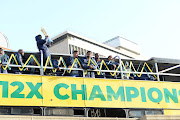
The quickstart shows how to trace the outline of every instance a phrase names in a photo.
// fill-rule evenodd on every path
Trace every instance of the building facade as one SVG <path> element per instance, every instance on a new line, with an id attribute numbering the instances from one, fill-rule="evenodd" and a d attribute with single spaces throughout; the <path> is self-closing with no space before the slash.
<path id="1" fill-rule="evenodd" d="M 100 43 L 91 39 L 85 37 L 70 31 L 66 31 L 52 38 L 53 42 L 52 46 L 50 47 L 49 48 L 50 52 L 52 53 L 71 54 L 74 50 L 78 50 L 80 55 L 85 55 L 87 51 L 91 50 L 94 56 L 96 54 L 94 53 L 99 53 L 100 56 L 105 57 L 110 56 L 108 55 L 116 56 L 120 56 L 120 57 L 125 59 L 129 58 L 134 59 L 144 59 L 144 57 L 140 55 L 139 47 L 137 44 L 125 39 L 118 36 L 103 43 Z"/>

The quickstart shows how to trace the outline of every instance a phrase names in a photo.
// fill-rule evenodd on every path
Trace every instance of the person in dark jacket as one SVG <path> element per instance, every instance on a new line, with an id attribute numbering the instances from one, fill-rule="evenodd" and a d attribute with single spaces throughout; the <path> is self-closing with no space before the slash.
<path id="1" fill-rule="evenodd" d="M 41 49 L 43 53 L 43 61 L 44 65 L 47 59 L 49 55 L 50 58 L 50 53 L 48 47 L 47 46 L 48 40 L 48 36 L 45 36 L 45 40 L 44 38 L 43 40 L 41 35 L 37 35 L 35 38 L 37 43 L 37 46 L 40 53 Z"/>
<path id="2" fill-rule="evenodd" d="M 101 61 L 99 57 L 99 54 L 97 52 L 95 55 L 95 60 L 97 63 Z"/>
<path id="3" fill-rule="evenodd" d="M 92 57 L 92 52 L 90 51 L 88 51 L 86 57 L 85 57 L 82 59 L 82 62 L 83 64 L 82 64 L 82 67 L 83 69 L 91 69 L 91 70 L 96 70 L 97 69 L 97 66 L 93 64 L 93 62 L 95 63 L 95 61 L 94 58 Z M 87 74 L 85 75 L 85 77 L 91 77 L 91 78 L 95 78 L 95 72 L 92 72 L 92 71 L 87 72 Z M 90 64 L 88 66 L 89 60 L 92 60 L 92 61 L 90 61 Z M 94 61 L 92 62 L 92 61 Z"/>
<path id="4" fill-rule="evenodd" d="M 73 56 L 69 57 L 67 61 L 67 64 L 68 68 L 71 68 L 72 66 L 73 65 L 73 69 L 74 68 L 81 68 L 82 69 L 78 63 L 77 60 L 74 65 L 73 64 L 75 62 L 73 61 L 77 58 L 79 61 L 81 65 L 81 62 L 78 58 L 79 52 L 75 50 L 74 52 L 73 50 Z M 70 76 L 77 77 L 83 76 L 82 75 L 81 76 L 82 72 L 78 70 L 71 70 Z"/>
<path id="5" fill-rule="evenodd" d="M 98 53 L 96 53 L 95 56 L 95 62 L 98 68 L 99 69 L 100 69 L 101 63 L 102 62 L 100 58 Z M 99 76 L 96 71 L 95 73 L 95 78 L 105 78 L 104 73 L 100 72 Z M 101 69 L 102 69 L 102 68 L 101 67 Z"/>
<path id="6" fill-rule="evenodd" d="M 57 60 L 52 60 L 53 67 L 56 69 L 57 69 L 55 73 L 56 76 L 63 76 L 65 72 L 63 71 L 65 70 L 59 68 L 64 66 L 62 66 L 63 63 L 59 60 L 55 59 Z"/>
<path id="7" fill-rule="evenodd" d="M 24 63 L 24 59 L 23 61 L 24 57 L 24 53 L 23 49 L 19 49 L 17 53 L 14 54 L 17 61 L 18 65 L 21 65 L 23 68 Z M 22 74 L 24 70 L 25 71 L 28 71 L 28 68 L 26 68 L 22 71 L 19 70 L 19 68 L 14 68 L 13 71 L 17 74 Z"/>
<path id="8" fill-rule="evenodd" d="M 28 71 L 29 69 L 29 74 L 35 74 L 40 75 L 40 69 L 38 68 L 29 68 Z M 31 58 L 29 66 L 30 65 L 37 66 L 37 64 L 33 58 L 32 60 Z"/>
<path id="9" fill-rule="evenodd" d="M 117 63 L 114 62 L 112 55 L 110 55 L 109 57 L 108 55 L 108 60 L 106 61 L 105 62 L 109 69 L 110 70 L 115 70 L 117 66 Z M 113 76 L 109 73 L 111 72 L 106 72 L 105 74 L 107 79 L 108 78 L 116 78 L 116 76 Z M 107 70 L 107 69 L 106 68 L 106 70 Z"/>
<path id="10" fill-rule="evenodd" d="M 0 73 L 6 73 L 7 74 L 8 73 L 7 68 L 5 71 L 2 67 L 2 65 L 7 65 L 7 63 L 9 60 L 9 56 L 5 54 L 3 49 L 1 47 L 0 49 Z"/>

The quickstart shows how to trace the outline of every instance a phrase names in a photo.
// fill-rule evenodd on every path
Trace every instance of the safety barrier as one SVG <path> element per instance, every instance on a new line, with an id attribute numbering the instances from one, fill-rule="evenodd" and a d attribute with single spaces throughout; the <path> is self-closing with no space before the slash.
<path id="1" fill-rule="evenodd" d="M 87 72 L 88 71 L 93 71 L 97 72 L 97 75 L 101 75 L 101 73 L 109 72 L 111 76 L 115 76 L 118 73 L 126 74 L 129 78 L 131 74 L 132 74 L 138 77 L 141 77 L 143 73 L 148 75 L 153 74 L 154 78 L 157 79 L 157 77 L 153 72 L 153 70 L 155 65 L 154 63 L 152 70 L 147 63 L 145 61 L 143 65 L 141 61 L 136 70 L 132 61 L 130 61 L 130 64 L 128 68 L 127 61 L 125 64 L 118 56 L 119 64 L 115 70 L 110 70 L 110 69 L 104 60 L 101 61 L 99 65 L 99 67 L 95 60 L 94 62 L 91 58 L 89 61 L 87 66 L 89 66 L 91 63 L 97 67 L 97 70 L 86 70 L 81 69 L 77 68 L 73 68 L 76 62 L 77 62 L 80 67 L 82 66 L 79 58 L 75 58 L 75 59 L 71 67 L 72 68 L 68 68 L 65 61 L 63 57 L 59 57 L 58 61 L 59 60 L 60 61 L 58 65 L 59 66 L 62 61 L 63 67 L 59 68 L 61 69 L 65 69 L 68 73 L 71 73 L 72 70 L 78 70 L 83 71 L 86 76 Z M 57 68 L 54 68 L 51 60 L 49 56 L 48 57 L 45 63 L 45 66 L 42 65 L 42 63 L 40 64 L 35 56 L 31 54 L 26 61 L 24 65 L 19 65 L 17 61 L 16 56 L 13 54 L 11 54 L 9 60 L 6 58 L 4 58 L 5 56 L 1 58 L 1 62 L 4 59 L 6 59 L 6 63 L 8 64 L 2 66 L 3 69 L 6 70 L 9 68 L 7 67 L 18 67 L 20 71 L 26 70 L 25 69 L 26 67 L 37 68 L 41 69 L 44 73 L 47 69 L 51 69 L 53 73 L 57 72 Z M 29 66 L 31 60 L 33 60 L 36 64 L 36 66 Z M 103 66 L 105 66 L 105 69 L 103 69 Z M 15 62 L 16 66 L 12 64 L 14 64 Z M 47 65 L 50 64 L 50 67 Z M 141 71 L 140 68 L 140 67 L 142 67 Z"/>
<path id="2" fill-rule="evenodd" d="M 30 60 L 33 58 L 37 65 L 40 66 L 39 62 L 38 61 L 34 55 L 30 55 L 29 57 L 25 63 L 22 67 L 18 67 L 20 71 L 23 71 L 24 69 L 29 64 Z M 9 67 L 11 60 L 13 60 L 14 59 L 14 61 L 12 63 L 15 61 L 16 65 L 18 65 L 18 62 L 17 62 L 16 56 L 14 54 L 11 54 L 10 58 L 9 58 L 9 60 L 5 62 L 7 62 L 7 65 L 6 66 L 2 66 L 2 67 L 4 70 L 7 70 L 8 67 Z M 4 59 L 5 56 L 0 59 Z M 7 59 L 6 59 L 7 60 Z M 2 60 L 1 60 L 2 61 Z"/>

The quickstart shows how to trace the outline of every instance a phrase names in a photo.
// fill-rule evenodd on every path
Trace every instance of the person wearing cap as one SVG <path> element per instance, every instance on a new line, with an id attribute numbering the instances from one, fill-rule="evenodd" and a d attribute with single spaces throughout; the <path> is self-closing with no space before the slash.
<path id="1" fill-rule="evenodd" d="M 0 73 L 6 73 L 7 74 L 8 73 L 7 68 L 5 71 L 2 67 L 2 65 L 7 65 L 7 64 L 9 60 L 9 56 L 5 54 L 3 48 L 0 48 Z"/>
<path id="2" fill-rule="evenodd" d="M 43 61 L 44 65 L 47 59 L 49 55 L 50 59 L 51 58 L 47 43 L 48 43 L 48 36 L 45 36 L 45 40 L 44 38 L 43 40 L 41 35 L 37 35 L 35 38 L 37 43 L 38 50 L 41 51 L 42 49 L 43 55 Z"/>

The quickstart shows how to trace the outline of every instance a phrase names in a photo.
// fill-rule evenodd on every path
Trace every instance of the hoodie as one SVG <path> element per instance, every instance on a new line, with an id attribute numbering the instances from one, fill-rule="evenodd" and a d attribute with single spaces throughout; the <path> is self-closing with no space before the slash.
<path id="1" fill-rule="evenodd" d="M 47 38 L 43 39 L 39 39 L 39 35 L 38 34 L 35 38 L 37 43 L 37 48 L 38 46 L 39 52 L 41 50 L 45 51 L 43 50 L 48 50 L 48 48 L 46 44 L 47 40 Z"/>

